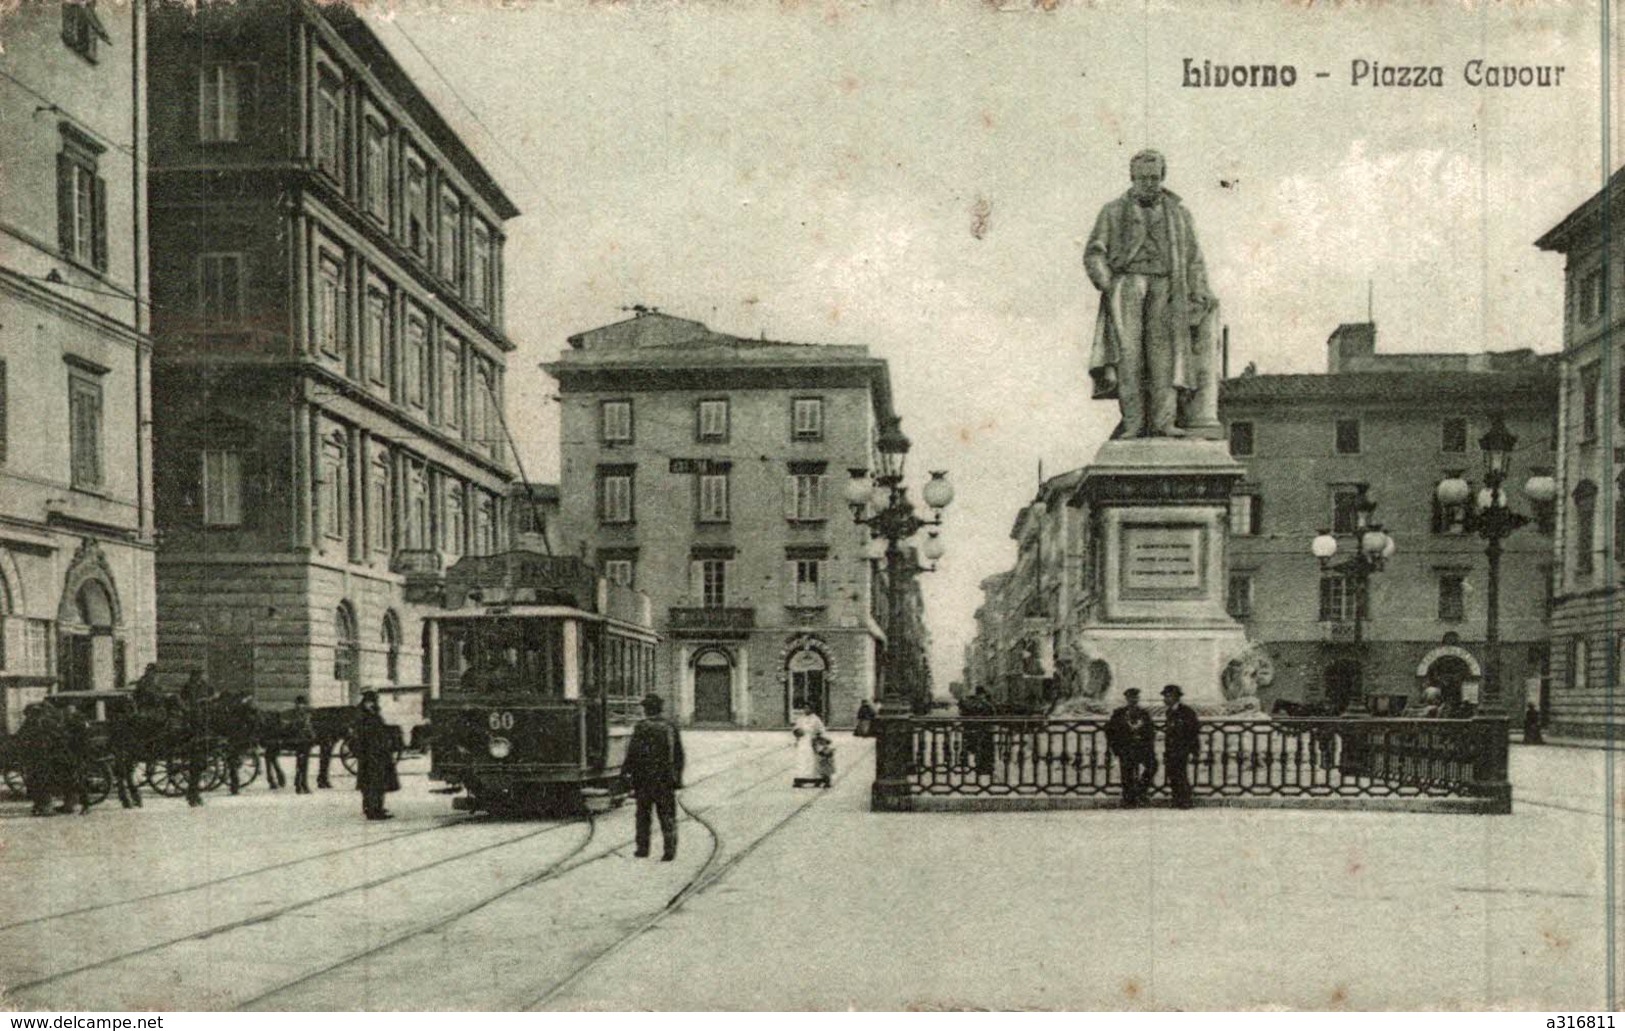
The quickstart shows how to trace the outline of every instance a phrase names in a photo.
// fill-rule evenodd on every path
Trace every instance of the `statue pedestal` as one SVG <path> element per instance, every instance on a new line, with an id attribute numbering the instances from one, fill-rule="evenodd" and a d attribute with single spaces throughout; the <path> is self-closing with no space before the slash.
<path id="1" fill-rule="evenodd" d="M 1125 688 L 1138 688 L 1147 707 L 1159 702 L 1162 686 L 1171 683 L 1182 686 L 1185 702 L 1206 716 L 1257 710 L 1256 696 L 1234 680 L 1227 691 L 1223 675 L 1228 664 L 1249 649 L 1244 628 L 1225 611 L 1228 580 L 1226 549 L 1230 497 L 1246 470 L 1229 456 L 1226 442 L 1202 439 L 1154 438 L 1110 441 L 1101 447 L 1093 463 L 1085 468 L 1077 492 L 1090 513 L 1093 601 L 1074 637 L 1079 667 L 1089 664 L 1092 700 L 1106 710 L 1121 704 Z"/>

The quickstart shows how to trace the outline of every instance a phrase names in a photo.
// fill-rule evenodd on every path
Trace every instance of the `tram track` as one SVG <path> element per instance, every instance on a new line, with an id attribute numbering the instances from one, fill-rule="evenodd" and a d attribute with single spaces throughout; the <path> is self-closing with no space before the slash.
<path id="1" fill-rule="evenodd" d="M 596 822 L 594 832 L 567 855 L 518 882 L 371 947 L 347 955 L 271 989 L 234 1004 L 233 1008 L 239 1011 L 257 1007 L 268 1000 L 375 957 L 415 939 L 441 930 L 523 890 L 530 889 L 617 854 L 633 844 L 633 839 L 624 839 L 592 855 L 582 856 L 596 834 Z M 701 809 L 695 809 L 680 801 L 678 806 L 690 819 L 704 827 L 712 839 L 712 848 L 701 871 L 710 869 L 715 863 L 722 847 L 721 836 L 703 814 L 720 807 L 745 794 L 771 779 L 781 777 L 795 765 L 793 761 L 778 766 L 765 775 L 727 794 Z M 689 783 L 686 787 L 691 788 L 723 774 L 751 766 L 765 758 L 781 754 L 777 749 L 768 749 L 762 754 L 714 772 Z M 685 886 L 665 907 L 675 905 L 689 886 Z"/>
<path id="2" fill-rule="evenodd" d="M 710 822 L 702 819 L 699 813 L 680 802 L 679 807 L 711 834 L 713 847 L 704 864 L 664 906 L 650 915 L 631 930 L 594 954 L 542 993 L 517 1008 L 527 1011 L 537 1010 L 561 994 L 587 974 L 666 920 L 690 901 L 712 888 L 764 843 L 802 815 L 826 795 L 820 790 L 807 800 L 799 803 L 749 844 L 719 863 L 723 848 L 722 836 Z M 840 784 L 851 774 L 853 767 L 848 767 L 833 783 Z M 700 812 L 707 812 L 718 807 L 719 803 Z"/>
<path id="3" fill-rule="evenodd" d="M 173 948 L 272 921 L 351 894 L 373 890 L 399 880 L 501 848 L 520 844 L 583 822 L 576 820 L 552 824 L 439 858 L 357 884 L 348 885 L 260 913 L 166 939 L 32 979 L 4 985 L 6 994 L 11 996 Z M 336 855 L 435 831 L 497 821 L 465 817 L 440 821 L 434 826 L 401 833 L 198 883 L 141 896 L 12 922 L 10 929 L 34 926 L 159 898 L 169 898 Z M 372 949 L 329 965 L 330 970 L 349 964 L 467 916 L 513 892 L 566 873 L 592 859 L 573 861 L 590 846 L 595 833 L 590 831 L 586 838 L 566 855 L 519 883 L 482 899 L 472 905 Z M 726 763 L 691 782 L 695 786 L 730 772 L 746 769 L 779 753 L 770 747 L 749 758 Z M 704 757 L 706 762 L 750 749 L 748 744 Z M 592 858 L 601 858 L 625 846 L 624 842 Z M 316 971 L 299 980 L 300 984 L 327 971 Z M 267 995 L 288 990 L 282 985 Z M 596 827 L 596 820 L 589 815 L 586 822 Z"/>

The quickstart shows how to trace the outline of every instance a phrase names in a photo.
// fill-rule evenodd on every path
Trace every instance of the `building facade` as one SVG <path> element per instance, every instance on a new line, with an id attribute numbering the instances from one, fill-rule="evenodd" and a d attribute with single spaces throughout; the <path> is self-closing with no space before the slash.
<path id="1" fill-rule="evenodd" d="M 1553 359 L 1526 351 L 1471 354 L 1377 354 L 1374 323 L 1341 326 L 1330 338 L 1327 374 L 1247 375 L 1222 383 L 1220 413 L 1228 429 L 1231 453 L 1248 471 L 1230 511 L 1228 609 L 1274 659 L 1273 682 L 1259 692 L 1266 710 L 1275 700 L 1391 711 L 1432 684 L 1450 701 L 1478 702 L 1485 664 L 1487 545 L 1435 501 L 1435 487 L 1443 479 L 1462 475 L 1477 491 L 1484 473 L 1478 441 L 1498 412 L 1518 439 L 1508 482 L 1517 507 L 1532 510 L 1515 488 L 1532 475 L 1550 475 L 1557 460 L 1554 420 L 1558 377 Z M 1533 523 L 1505 540 L 1500 583 L 1500 705 L 1520 713 L 1526 689 L 1537 695 L 1548 668 L 1548 610 L 1554 515 L 1549 504 Z M 1398 546 L 1361 595 L 1359 579 L 1335 568 L 1356 548 L 1361 486 L 1376 507 L 1370 514 Z M 1311 541 L 1324 530 L 1336 535 L 1340 548 L 1326 570 L 1310 552 Z"/>
<path id="2" fill-rule="evenodd" d="M 1564 255 L 1566 262 L 1558 475 L 1559 532 L 1553 560 L 1556 571 L 1552 619 L 1552 673 L 1547 715 L 1556 732 L 1590 736 L 1617 733 L 1625 717 L 1614 697 L 1625 666 L 1625 633 L 1619 613 L 1622 562 L 1625 558 L 1625 458 L 1620 449 L 1625 443 L 1625 366 L 1612 343 L 1622 318 L 1621 269 L 1625 267 L 1625 243 L 1615 227 L 1625 215 L 1625 169 L 1614 173 L 1607 189 L 1582 204 L 1536 242 L 1539 248 Z"/>
<path id="3" fill-rule="evenodd" d="M 359 18 L 345 6 L 270 0 L 257 3 L 158 8 L 151 26 L 151 189 L 157 467 L 159 651 L 166 678 L 200 668 L 216 688 L 248 689 L 273 705 L 304 693 L 314 705 L 347 703 L 364 687 L 423 683 L 422 611 L 437 600 L 438 578 L 458 555 L 490 553 L 507 541 L 509 467 L 503 407 L 506 356 L 514 347 L 503 330 L 503 223 L 518 213 L 510 199 Z"/>
<path id="4" fill-rule="evenodd" d="M 641 309 L 633 318 L 570 337 L 570 349 L 544 368 L 558 380 L 562 409 L 559 537 L 565 551 L 589 557 L 609 576 L 649 594 L 663 635 L 656 686 L 686 723 L 785 727 L 793 706 L 810 700 L 833 725 L 851 725 L 859 700 L 874 698 L 880 630 L 875 619 L 875 563 L 866 530 L 855 525 L 841 495 L 851 469 L 874 469 L 876 431 L 893 413 L 887 365 L 860 347 L 796 344 L 731 337 L 694 322 Z M 905 598 L 917 596 L 917 585 L 905 585 Z"/>
<path id="5" fill-rule="evenodd" d="M 0 117 L 6 125 L 5 186 L 0 192 L 0 703 L 6 730 L 15 730 L 23 706 L 52 690 L 105 690 L 125 687 L 155 655 L 150 365 L 146 248 L 146 16 L 144 6 L 42 3 L 19 6 L 6 14 L 6 48 L 0 56 Z"/>

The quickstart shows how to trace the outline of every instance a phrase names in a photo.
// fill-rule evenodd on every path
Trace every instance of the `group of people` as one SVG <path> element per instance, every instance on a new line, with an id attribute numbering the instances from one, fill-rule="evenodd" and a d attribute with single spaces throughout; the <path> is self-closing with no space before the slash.
<path id="1" fill-rule="evenodd" d="M 1150 712 L 1139 704 L 1140 692 L 1136 687 L 1124 690 L 1125 703 L 1111 713 L 1105 729 L 1107 744 L 1118 761 L 1121 775 L 1124 808 L 1135 808 L 1143 805 L 1157 770 L 1156 741 L 1157 731 Z M 1161 692 L 1165 708 L 1163 758 L 1167 772 L 1167 782 L 1176 808 L 1187 809 L 1193 806 L 1192 789 L 1189 777 L 1189 763 L 1200 754 L 1200 722 L 1194 710 L 1182 702 L 1183 692 L 1179 685 L 1169 684 Z"/>
<path id="2" fill-rule="evenodd" d="M 88 779 L 94 756 L 89 722 L 74 704 L 58 707 L 42 701 L 26 706 L 15 740 L 21 772 L 33 815 L 42 817 L 73 812 L 76 806 L 82 815 L 90 810 Z M 124 798 L 124 785 L 120 783 L 120 794 Z M 141 804 L 137 794 L 132 804 Z M 61 802 L 53 808 L 52 803 L 59 798 Z"/>

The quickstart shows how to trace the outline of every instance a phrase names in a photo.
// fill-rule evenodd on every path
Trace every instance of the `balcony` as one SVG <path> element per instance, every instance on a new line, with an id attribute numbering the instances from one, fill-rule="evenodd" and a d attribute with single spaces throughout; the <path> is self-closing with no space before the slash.
<path id="1" fill-rule="evenodd" d="M 1358 635 L 1357 624 L 1352 620 L 1330 620 L 1321 622 L 1322 641 L 1332 643 L 1354 643 Z"/>
<path id="2" fill-rule="evenodd" d="M 672 637 L 745 637 L 755 627 L 755 609 L 747 607 L 683 608 L 674 607 L 669 609 L 666 630 Z"/>
<path id="3" fill-rule="evenodd" d="M 415 603 L 440 603 L 445 581 L 445 566 L 444 557 L 440 551 L 433 549 L 400 549 L 391 556 L 390 570 L 405 577 L 406 600 Z"/>

